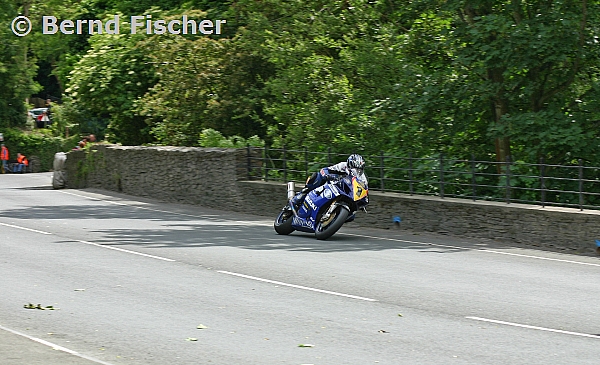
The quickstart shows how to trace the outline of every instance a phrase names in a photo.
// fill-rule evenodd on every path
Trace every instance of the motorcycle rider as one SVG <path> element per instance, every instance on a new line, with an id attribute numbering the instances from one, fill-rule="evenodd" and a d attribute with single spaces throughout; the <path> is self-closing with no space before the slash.
<path id="1" fill-rule="evenodd" d="M 352 175 L 363 181 L 367 181 L 366 177 L 364 173 L 365 162 L 362 156 L 358 154 L 351 154 L 347 160 L 331 166 L 323 168 L 318 172 L 313 173 L 307 180 L 304 188 L 289 201 L 293 205 L 294 209 L 298 209 L 301 205 L 308 193 L 313 190 L 329 181 L 338 179 L 341 176 Z"/>

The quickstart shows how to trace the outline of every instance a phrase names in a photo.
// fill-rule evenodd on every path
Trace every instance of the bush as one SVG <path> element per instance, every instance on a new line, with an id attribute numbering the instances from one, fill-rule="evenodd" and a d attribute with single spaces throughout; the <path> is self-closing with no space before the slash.
<path id="1" fill-rule="evenodd" d="M 9 129 L 2 131 L 4 136 L 4 143 L 9 150 L 11 160 L 16 159 L 17 153 L 22 153 L 31 160 L 34 155 L 40 160 L 39 172 L 49 171 L 52 169 L 54 154 L 58 152 L 65 152 L 71 150 L 81 138 L 77 135 L 69 138 L 57 137 L 52 136 L 50 130 L 38 130 L 30 132 L 23 131 L 19 129 Z"/>
<path id="2" fill-rule="evenodd" d="M 234 148 L 244 148 L 248 145 L 255 147 L 264 147 L 264 141 L 257 136 L 252 136 L 247 139 L 236 135 L 237 136 L 224 137 L 219 131 L 212 129 L 205 129 L 200 133 L 200 138 L 198 142 L 202 147 L 211 147 Z"/>

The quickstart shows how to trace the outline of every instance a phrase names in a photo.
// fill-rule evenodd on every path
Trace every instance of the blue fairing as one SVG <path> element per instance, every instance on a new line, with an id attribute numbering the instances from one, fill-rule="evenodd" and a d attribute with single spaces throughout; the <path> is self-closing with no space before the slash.
<path id="1" fill-rule="evenodd" d="M 315 224 L 320 208 L 329 202 L 334 197 L 338 194 L 327 184 L 319 187 L 311 191 L 307 196 L 298 211 L 298 216 L 293 219 L 292 227 L 299 231 L 314 232 L 315 228 Z M 325 197 L 329 195 L 329 198 Z"/>

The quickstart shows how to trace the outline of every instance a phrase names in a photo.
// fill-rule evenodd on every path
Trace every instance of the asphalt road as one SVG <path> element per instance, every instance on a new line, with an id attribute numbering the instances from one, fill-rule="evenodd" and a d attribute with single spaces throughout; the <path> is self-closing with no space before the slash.
<path id="1" fill-rule="evenodd" d="M 413 235 L 391 230 L 352 229 L 351 223 L 329 241 L 318 241 L 303 232 L 284 237 L 274 234 L 272 219 L 150 200 L 93 190 L 51 190 L 51 174 L 0 175 L 0 364 L 88 365 L 271 364 L 598 364 L 600 356 L 600 300 L 600 260 L 596 257 L 578 256 L 505 246 L 496 243 L 436 235 Z"/>

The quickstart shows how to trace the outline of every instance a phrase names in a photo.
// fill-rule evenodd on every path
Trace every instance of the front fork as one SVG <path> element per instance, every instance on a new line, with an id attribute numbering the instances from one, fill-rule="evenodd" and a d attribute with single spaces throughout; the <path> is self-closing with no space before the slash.
<path id="1" fill-rule="evenodd" d="M 334 201 L 330 206 L 326 212 L 321 216 L 320 222 L 324 222 L 328 220 L 336 208 L 340 206 L 345 209 L 350 213 L 351 213 L 351 209 L 345 204 L 340 203 L 336 201 Z"/>
<path id="2" fill-rule="evenodd" d="M 298 217 L 298 214 L 294 206 L 291 202 L 291 199 L 296 195 L 295 190 L 295 182 L 292 181 L 287 183 L 287 195 L 288 203 L 287 207 L 289 207 L 295 217 Z"/>

